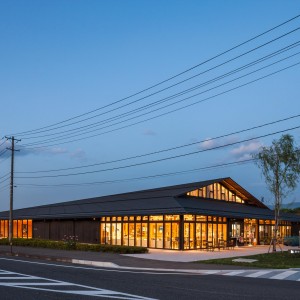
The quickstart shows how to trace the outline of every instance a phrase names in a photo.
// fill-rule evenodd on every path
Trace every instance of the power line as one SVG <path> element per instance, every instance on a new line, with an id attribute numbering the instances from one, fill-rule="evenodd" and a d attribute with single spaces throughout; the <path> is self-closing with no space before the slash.
<path id="1" fill-rule="evenodd" d="M 7 177 L 7 178 L 1 181 L 0 182 L 1 185 L 3 183 L 10 179 L 10 176 Z M 1 179 L 3 178 L 2 176 Z M 5 177 L 5 176 L 4 175 L 4 177 Z"/>
<path id="2" fill-rule="evenodd" d="M 48 131 L 59 129 L 64 127 L 69 126 L 89 120 L 102 115 L 118 110 L 118 109 L 126 107 L 130 105 L 138 102 L 144 99 L 173 87 L 184 82 L 200 75 L 202 75 L 208 72 L 235 60 L 252 52 L 257 50 L 286 36 L 300 29 L 300 27 L 297 28 L 289 32 L 269 41 L 261 45 L 243 53 L 235 57 L 215 66 L 204 71 L 187 79 L 173 85 L 157 92 L 153 93 L 149 95 L 133 101 L 116 108 L 110 110 L 100 114 L 75 122 L 65 125 L 57 127 L 43 131 L 39 131 L 34 134 L 36 134 Z"/>
<path id="3" fill-rule="evenodd" d="M 4 155 L 8 150 L 7 149 L 3 149 L 0 153 L 0 156 Z"/>
<path id="4" fill-rule="evenodd" d="M 3 141 L 0 145 L 0 147 L 6 143 L 6 138 L 4 141 L 4 143 Z M 3 139 L 5 138 L 3 138 L 1 138 L 0 141 Z"/>
<path id="5" fill-rule="evenodd" d="M 88 185 L 108 184 L 115 183 L 125 182 L 139 180 L 151 179 L 156 178 L 165 177 L 184 174 L 189 173 L 217 168 L 224 167 L 233 166 L 251 162 L 255 160 L 256 159 L 245 159 L 247 160 L 236 161 L 234 162 L 218 164 L 204 167 L 197 168 L 193 169 L 167 173 L 139 177 L 123 179 L 113 180 L 100 181 L 96 182 L 78 183 L 74 183 L 52 184 L 18 184 L 18 186 L 33 187 L 70 187 L 75 186 L 73 187 Z"/>
<path id="6" fill-rule="evenodd" d="M 122 166 L 104 169 L 99 170 L 89 171 L 74 173 L 63 174 L 53 175 L 28 176 L 18 176 L 15 178 L 20 179 L 35 179 L 50 178 L 65 177 L 72 176 L 83 175 L 102 172 L 118 170 L 132 167 L 136 167 L 138 166 L 151 164 L 164 161 L 185 157 L 213 150 L 221 149 L 222 148 L 239 144 L 244 142 L 248 142 L 259 138 L 263 138 L 277 134 L 282 133 L 300 128 L 300 126 L 295 126 L 297 127 L 294 127 L 263 135 L 251 138 L 245 139 L 241 141 L 228 143 L 223 145 L 213 147 L 208 149 L 204 149 L 187 153 L 182 154 L 164 158 L 154 160 L 145 162 L 138 163 Z"/>
<path id="7" fill-rule="evenodd" d="M 1 179 L 10 175 L 10 173 L 6 173 L 6 174 L 0 177 L 0 179 Z"/>
<path id="8" fill-rule="evenodd" d="M 10 188 L 10 184 L 8 184 L 2 187 L 0 187 L 0 191 L 4 191 L 9 189 Z"/>
<path id="9" fill-rule="evenodd" d="M 148 156 L 167 152 L 180 149 L 194 145 L 223 138 L 242 133 L 250 131 L 256 129 L 280 123 L 286 121 L 294 119 L 300 117 L 300 114 L 288 117 L 274 121 L 262 124 L 245 129 L 240 130 L 219 136 L 212 138 L 194 142 L 177 146 L 156 151 L 139 155 L 132 156 L 120 159 L 109 161 L 92 164 L 81 166 L 80 166 L 65 168 L 46 170 L 27 171 L 15 172 L 17 174 L 24 174 L 41 173 L 45 173 L 62 171 L 78 169 L 96 166 L 114 163 L 144 157 Z"/>
<path id="10" fill-rule="evenodd" d="M 300 14 L 292 18 L 288 19 L 288 20 L 277 25 L 268 30 L 264 31 L 264 32 L 253 37 L 239 44 L 208 59 L 177 74 L 170 77 L 151 86 L 147 88 L 137 92 L 131 95 L 108 104 L 98 108 L 76 116 L 67 119 L 50 125 L 31 130 L 21 132 L 13 134 L 19 136 L 25 134 L 45 129 L 61 124 L 77 119 L 84 116 L 88 115 L 116 104 L 124 101 L 156 87 L 161 85 L 178 77 L 196 68 L 209 62 L 230 52 L 250 42 L 271 32 L 300 17 Z"/>
<path id="11" fill-rule="evenodd" d="M 126 128 L 131 127 L 135 125 L 167 115 L 181 110 L 212 99 L 238 89 L 259 81 L 268 77 L 272 76 L 288 69 L 296 66 L 300 64 L 300 62 L 291 65 L 258 78 L 237 86 L 219 93 L 197 101 L 183 106 L 146 119 L 127 125 L 100 133 L 81 138 L 63 142 L 55 144 L 50 144 L 41 146 L 31 147 L 29 146 L 39 145 L 47 143 L 48 141 L 32 143 L 23 145 L 24 149 L 38 149 L 47 147 L 60 145 L 77 141 L 81 141 L 90 138 L 98 136 L 109 133 Z M 179 103 L 187 99 L 186 98 L 173 103 L 172 105 Z M 158 110 L 157 109 L 150 112 L 142 114 L 141 116 L 151 113 Z M 118 124 L 123 122 L 121 122 L 111 125 L 105 127 L 110 127 Z M 170 104 L 163 107 L 164 108 L 171 106 Z M 189 98 L 194 97 L 195 95 L 188 97 Z M 55 139 L 55 142 L 61 139 Z M 129 121 L 129 119 L 125 121 Z"/>
<path id="12" fill-rule="evenodd" d="M 9 157 L 8 155 L 6 158 L 0 161 L 0 163 L 2 163 L 8 159 Z"/>
<path id="13" fill-rule="evenodd" d="M 300 45 L 300 41 L 291 44 L 267 55 L 242 66 L 231 71 L 223 74 L 200 84 L 198 84 L 188 89 L 179 92 L 151 103 L 132 110 L 104 120 L 96 122 L 86 125 L 71 129 L 66 130 L 59 132 L 24 138 L 22 139 L 33 139 L 46 137 L 51 136 L 59 135 L 64 133 L 73 132 L 80 132 L 88 130 L 99 126 L 102 124 L 108 123 L 113 121 L 136 113 L 176 98 L 190 92 L 208 85 L 225 78 L 246 69 L 264 61 L 290 50 Z M 277 61 L 278 63 L 282 61 L 290 58 L 298 54 L 299 52 L 294 54 Z M 118 109 L 118 108 L 96 115 L 98 116 L 103 115 Z M 61 135 L 61 137 L 68 136 L 66 135 Z M 199 74 L 205 73 L 206 71 Z M 217 85 L 214 89 L 218 87 Z M 96 129 L 95 131 L 100 129 Z"/>

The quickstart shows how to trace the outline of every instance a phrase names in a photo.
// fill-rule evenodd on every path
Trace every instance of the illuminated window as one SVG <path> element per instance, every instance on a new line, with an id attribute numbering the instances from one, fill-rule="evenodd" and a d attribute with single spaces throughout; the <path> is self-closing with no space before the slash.
<path id="1" fill-rule="evenodd" d="M 196 220 L 199 221 L 206 222 L 207 218 L 206 216 L 196 216 Z"/>
<path id="2" fill-rule="evenodd" d="M 150 216 L 149 219 L 151 221 L 162 221 L 163 220 L 163 216 L 161 215 L 157 216 Z"/>
<path id="3" fill-rule="evenodd" d="M 165 215 L 165 220 L 179 220 L 180 219 L 179 215 Z"/>
<path id="4" fill-rule="evenodd" d="M 193 221 L 195 218 L 195 216 L 193 215 L 184 215 L 184 220 L 191 221 Z"/>

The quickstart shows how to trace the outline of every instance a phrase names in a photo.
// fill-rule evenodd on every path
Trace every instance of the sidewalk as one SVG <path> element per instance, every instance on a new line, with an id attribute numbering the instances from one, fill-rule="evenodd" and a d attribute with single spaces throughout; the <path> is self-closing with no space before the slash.
<path id="1" fill-rule="evenodd" d="M 72 263 L 101 267 L 115 268 L 119 267 L 142 268 L 186 269 L 200 269 L 204 270 L 213 269 L 223 270 L 234 269 L 240 269 L 240 267 L 235 266 L 215 265 L 211 265 L 192 262 L 196 261 L 230 257 L 238 257 L 263 253 L 267 253 L 269 246 L 243 247 L 239 247 L 232 250 L 224 250 L 211 252 L 195 250 L 183 251 L 178 251 L 154 249 L 150 249 L 148 254 L 128 254 L 124 255 L 111 253 L 95 252 L 73 251 L 39 248 L 21 247 L 13 246 L 13 254 L 11 255 L 9 246 L 0 246 L 0 257 L 10 258 L 17 257 L 22 257 L 34 259 L 40 259 L 50 261 Z M 284 251 L 293 247 L 282 246 Z"/>

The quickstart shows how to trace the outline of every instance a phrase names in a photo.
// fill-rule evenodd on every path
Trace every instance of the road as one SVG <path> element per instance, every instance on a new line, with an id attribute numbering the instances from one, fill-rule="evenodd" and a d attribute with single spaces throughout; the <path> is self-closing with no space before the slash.
<path id="1" fill-rule="evenodd" d="M 284 280 L 275 280 L 260 278 L 253 278 L 237 276 L 207 275 L 185 273 L 181 271 L 129 270 L 86 267 L 75 265 L 17 258 L 0 257 L 0 300 L 19 299 L 25 300 L 30 299 L 93 299 L 93 297 L 100 297 L 104 299 L 185 299 L 257 299 L 299 299 L 300 291 L 300 281 Z M 234 270 L 230 275 L 238 275 L 238 271 Z"/>

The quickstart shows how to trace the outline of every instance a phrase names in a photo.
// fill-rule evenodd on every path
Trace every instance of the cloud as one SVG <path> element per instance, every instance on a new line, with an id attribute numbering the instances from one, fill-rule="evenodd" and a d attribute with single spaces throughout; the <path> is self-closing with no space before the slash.
<path id="1" fill-rule="evenodd" d="M 244 143 L 230 150 L 230 153 L 235 159 L 240 160 L 251 159 L 253 154 L 255 153 L 263 146 L 261 142 L 257 140 L 255 140 L 253 141 Z"/>
<path id="2" fill-rule="evenodd" d="M 204 142 L 199 143 L 199 148 L 202 150 L 210 149 L 216 147 L 223 145 L 232 143 L 237 141 L 237 137 L 231 136 L 233 137 L 221 138 L 217 139 L 207 138 L 204 140 Z"/>
<path id="3" fill-rule="evenodd" d="M 74 151 L 69 153 L 69 157 L 71 157 L 73 159 L 85 160 L 86 158 L 86 154 L 84 150 L 82 149 L 77 149 Z"/>
<path id="4" fill-rule="evenodd" d="M 205 141 L 199 144 L 199 148 L 203 150 L 209 149 L 215 147 L 219 145 L 220 144 L 216 141 L 218 140 L 212 140 L 211 138 L 207 138 L 206 140 L 205 138 Z"/>
<path id="5" fill-rule="evenodd" d="M 33 149 L 23 147 L 21 146 L 22 147 L 17 147 L 20 151 L 16 153 L 16 155 L 23 156 L 32 154 L 37 155 L 49 155 L 53 156 L 67 154 L 68 152 L 69 151 L 65 148 L 58 147 L 48 148 L 50 147 L 41 148 L 31 148 Z"/>
<path id="6" fill-rule="evenodd" d="M 150 129 L 146 129 L 145 131 L 144 129 L 143 135 L 152 136 L 158 135 L 157 134 L 157 133 Z"/>

